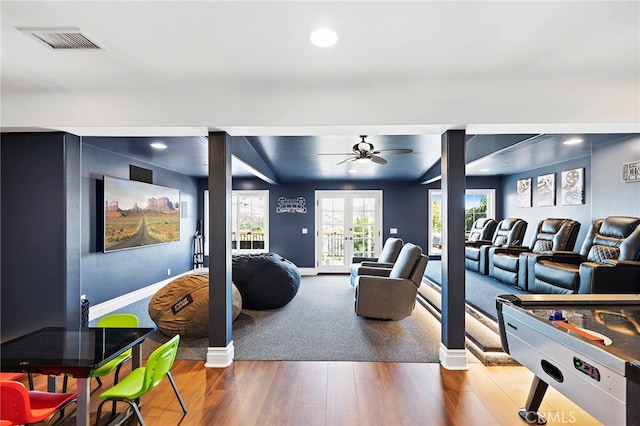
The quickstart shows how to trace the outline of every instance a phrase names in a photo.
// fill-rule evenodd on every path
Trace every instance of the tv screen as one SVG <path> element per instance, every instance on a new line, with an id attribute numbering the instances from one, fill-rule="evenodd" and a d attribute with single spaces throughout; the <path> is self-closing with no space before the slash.
<path id="1" fill-rule="evenodd" d="M 180 241 L 180 191 L 176 189 L 108 176 L 104 176 L 104 252 L 108 252 L 146 246 Z"/>

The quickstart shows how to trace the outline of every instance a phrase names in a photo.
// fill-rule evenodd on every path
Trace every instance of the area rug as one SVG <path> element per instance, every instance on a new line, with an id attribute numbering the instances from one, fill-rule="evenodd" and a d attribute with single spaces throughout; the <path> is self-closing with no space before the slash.
<path id="1" fill-rule="evenodd" d="M 279 309 L 261 311 L 243 310 L 233 324 L 232 335 L 236 360 L 360 361 L 415 362 L 425 363 L 438 362 L 438 352 L 440 345 L 441 327 L 439 322 L 419 304 L 410 316 L 400 321 L 386 321 L 362 318 L 355 315 L 353 289 L 349 283 L 349 275 L 332 275 L 304 276 L 297 294 L 290 303 Z M 196 339 L 181 339 L 177 359 L 205 360 L 209 338 Z M 141 318 L 141 326 L 148 325 L 150 320 L 145 313 L 149 298 L 119 310 L 135 313 Z M 143 343 L 143 358 L 147 358 L 150 352 L 169 338 L 157 331 Z"/>

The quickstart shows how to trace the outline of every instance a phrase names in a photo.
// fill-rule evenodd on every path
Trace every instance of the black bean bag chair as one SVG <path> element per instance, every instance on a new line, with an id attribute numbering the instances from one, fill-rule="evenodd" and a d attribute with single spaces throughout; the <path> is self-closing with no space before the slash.
<path id="1" fill-rule="evenodd" d="M 275 253 L 262 253 L 260 254 L 245 254 L 232 256 L 232 273 L 233 281 L 242 296 L 243 308 L 251 310 L 263 310 L 279 308 L 287 304 L 294 298 L 299 288 L 301 276 L 297 266 L 290 261 Z"/>
<path id="2" fill-rule="evenodd" d="M 157 291 L 151 299 L 148 306 L 149 317 L 156 323 L 159 330 L 164 334 L 171 337 L 177 334 L 184 338 L 199 338 L 208 336 L 209 332 L 209 273 L 193 273 L 178 277 Z M 236 319 L 242 309 L 242 298 L 235 285 L 232 285 L 232 320 Z"/>

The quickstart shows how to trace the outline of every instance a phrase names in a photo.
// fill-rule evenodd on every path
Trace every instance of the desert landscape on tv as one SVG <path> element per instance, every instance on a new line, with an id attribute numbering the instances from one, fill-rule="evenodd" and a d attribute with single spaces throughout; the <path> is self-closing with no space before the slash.
<path id="1" fill-rule="evenodd" d="M 111 251 L 179 241 L 180 231 L 179 190 L 133 181 L 105 177 L 104 218 L 105 227 L 104 238 L 104 251 Z"/>

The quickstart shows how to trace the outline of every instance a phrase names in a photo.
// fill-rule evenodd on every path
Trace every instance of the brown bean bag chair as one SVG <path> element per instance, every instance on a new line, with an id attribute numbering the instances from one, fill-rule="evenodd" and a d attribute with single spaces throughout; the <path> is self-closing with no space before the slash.
<path id="1" fill-rule="evenodd" d="M 209 316 L 209 273 L 194 273 L 179 277 L 169 283 L 159 290 L 151 299 L 148 307 L 149 315 L 163 334 L 170 336 L 179 334 L 184 338 L 199 338 L 208 336 Z M 236 286 L 232 284 L 232 320 L 236 319 L 242 309 L 242 298 Z"/>

